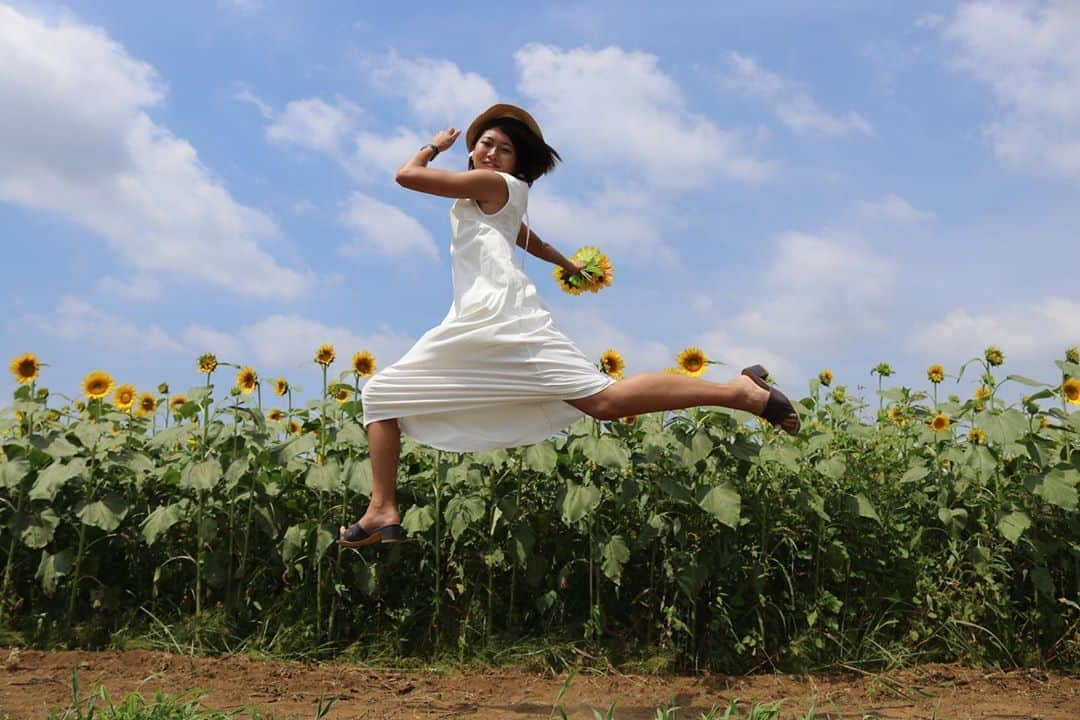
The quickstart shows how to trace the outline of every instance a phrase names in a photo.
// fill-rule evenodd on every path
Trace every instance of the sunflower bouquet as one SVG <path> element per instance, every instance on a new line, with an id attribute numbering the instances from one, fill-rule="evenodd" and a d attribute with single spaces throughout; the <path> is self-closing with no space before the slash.
<path id="1" fill-rule="evenodd" d="M 594 293 L 612 284 L 614 271 L 609 258 L 596 247 L 587 246 L 578 250 L 570 259 L 581 262 L 584 266 L 577 273 L 570 273 L 564 268 L 558 267 L 553 271 L 553 275 L 562 290 L 572 295 L 578 295 L 587 290 Z"/>

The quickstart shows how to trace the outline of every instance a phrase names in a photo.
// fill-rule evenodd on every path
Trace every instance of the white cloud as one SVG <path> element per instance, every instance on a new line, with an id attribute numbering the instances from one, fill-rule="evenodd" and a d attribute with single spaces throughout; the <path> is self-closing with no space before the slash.
<path id="1" fill-rule="evenodd" d="M 358 133 L 353 140 L 354 150 L 352 155 L 342 160 L 351 175 L 358 180 L 379 180 L 386 182 L 390 180 L 405 161 L 417 152 L 420 147 L 430 141 L 430 137 L 405 128 L 398 128 L 394 135 L 383 135 L 367 132 Z"/>
<path id="2" fill-rule="evenodd" d="M 757 364 L 764 366 L 779 386 L 789 388 L 802 381 L 805 376 L 803 369 L 786 355 L 780 354 L 770 347 L 739 339 L 722 329 L 715 329 L 704 334 L 694 342 L 712 359 L 724 362 L 724 366 L 710 367 L 711 379 L 727 381 L 739 373 L 742 368 Z"/>
<path id="3" fill-rule="evenodd" d="M 438 262 L 439 256 L 438 247 L 430 233 L 416 220 L 398 208 L 357 192 L 349 198 L 340 218 L 342 223 L 356 232 L 354 238 L 340 248 L 342 253 L 349 257 L 362 257 L 372 252 L 395 257 L 404 257 L 420 254 Z"/>
<path id="4" fill-rule="evenodd" d="M 1039 171 L 1050 171 L 1075 180 L 1080 179 L 1080 43 L 1076 42 L 1080 19 L 1080 4 L 1072 0 L 1053 2 L 970 2 L 962 5 L 942 29 L 943 37 L 955 47 L 957 65 L 991 90 L 999 108 L 997 116 L 985 129 L 996 155 L 1005 162 Z"/>
<path id="5" fill-rule="evenodd" d="M 412 113 L 423 122 L 441 126 L 463 128 L 482 110 L 497 102 L 496 90 L 487 79 L 476 73 L 463 71 L 452 61 L 427 58 L 404 59 L 392 51 L 383 57 L 369 58 L 364 62 L 364 67 L 373 83 L 384 93 L 405 99 Z"/>
<path id="6" fill-rule="evenodd" d="M 731 73 L 721 81 L 726 86 L 744 92 L 765 102 L 781 122 L 797 133 L 818 133 L 828 135 L 840 135 L 854 133 L 874 135 L 873 128 L 860 114 L 851 112 L 844 116 L 833 115 L 826 112 L 807 92 L 760 66 L 755 59 L 732 52 L 728 57 Z"/>
<path id="7" fill-rule="evenodd" d="M 578 307 L 572 312 L 556 313 L 556 324 L 579 348 L 587 357 L 599 362 L 600 355 L 610 347 L 622 355 L 627 364 L 626 374 L 631 375 L 643 372 L 658 371 L 674 364 L 674 354 L 662 343 L 634 336 L 619 328 L 619 324 L 596 307 Z"/>
<path id="8" fill-rule="evenodd" d="M 162 273 L 224 288 L 240 294 L 264 298 L 272 292 L 288 297 L 299 296 L 310 280 L 305 274 L 280 266 L 259 244 L 279 238 L 278 226 L 263 213 L 239 204 L 201 162 L 192 146 L 152 121 L 145 111 L 163 100 L 166 88 L 150 65 L 132 58 L 100 29 L 61 20 L 54 24 L 24 15 L 5 5 L 0 8 L 0 97 L 4 97 L 4 111 L 0 113 L 0 200 L 60 214 L 101 236 L 122 259 L 141 272 Z"/>
<path id="9" fill-rule="evenodd" d="M 875 222 L 884 222 L 909 225 L 933 221 L 937 217 L 932 213 L 916 209 L 908 202 L 895 194 L 891 193 L 877 201 L 858 201 L 856 208 L 856 214 L 860 219 Z"/>
<path id="10" fill-rule="evenodd" d="M 125 299 L 139 301 L 147 301 L 159 299 L 162 293 L 162 285 L 156 278 L 147 274 L 138 273 L 120 280 L 109 276 L 102 277 L 98 284 L 103 292 Z"/>
<path id="11" fill-rule="evenodd" d="M 60 300 L 53 314 L 46 316 L 31 316 L 27 319 L 44 334 L 88 346 L 120 349 L 130 352 L 152 351 L 159 352 L 174 352 L 183 350 L 183 346 L 172 338 L 158 326 L 141 327 L 126 319 L 98 310 L 84 300 L 71 296 L 66 296 Z"/>
<path id="12" fill-rule="evenodd" d="M 273 118 L 274 113 L 272 107 L 258 97 L 248 88 L 245 87 L 233 95 L 233 99 L 239 102 L 244 102 L 255 106 L 259 111 L 263 118 L 269 120 Z"/>
<path id="13" fill-rule="evenodd" d="M 896 271 L 892 264 L 863 246 L 859 240 L 838 235 L 828 236 L 789 232 L 778 236 L 772 265 L 763 273 L 761 286 L 766 294 L 737 317 L 735 326 L 743 337 L 771 347 L 792 347 L 839 350 L 857 340 L 879 335 L 887 325 L 895 281 Z"/>
<path id="14" fill-rule="evenodd" d="M 615 46 L 596 51 L 581 49 L 565 51 L 551 45 L 529 44 L 514 54 L 520 75 L 519 89 L 528 99 L 546 135 L 572 151 L 575 158 L 599 168 L 633 172 L 654 187 L 677 189 L 703 186 L 718 176 L 750 184 L 766 179 L 770 173 L 769 165 L 749 155 L 737 134 L 719 129 L 704 116 L 690 111 L 679 85 L 660 69 L 658 57 L 643 52 L 627 52 Z"/>
<path id="15" fill-rule="evenodd" d="M 295 314 L 275 314 L 241 328 L 233 334 L 198 325 L 190 326 L 184 333 L 185 342 L 193 353 L 214 352 L 221 358 L 233 362 L 251 364 L 261 373 L 287 373 L 311 366 L 315 350 L 323 343 L 333 343 L 339 358 L 331 368 L 332 376 L 347 369 L 353 353 L 365 349 L 374 353 L 380 368 L 401 357 L 414 341 L 399 333 L 389 330 L 368 334 L 358 334 L 347 328 L 326 325 Z"/>
<path id="16" fill-rule="evenodd" d="M 669 268 L 679 266 L 678 254 L 664 239 L 658 229 L 660 221 L 652 200 L 647 193 L 626 188 L 609 187 L 599 194 L 585 200 L 577 200 L 558 195 L 543 187 L 529 194 L 529 217 L 540 237 L 549 238 L 571 252 L 582 246 L 590 245 L 601 247 L 617 264 L 620 258 L 630 258 L 638 262 L 656 262 Z"/>
<path id="17" fill-rule="evenodd" d="M 268 140 L 273 143 L 286 144 L 294 144 L 308 149 L 333 155 L 337 153 L 345 137 L 351 130 L 360 111 L 358 106 L 339 99 L 335 105 L 331 105 L 319 98 L 307 98 L 289 102 L 282 113 L 267 127 L 266 134 Z"/>
<path id="18" fill-rule="evenodd" d="M 1080 342 L 1080 301 L 1061 297 L 1047 297 L 1037 303 L 1012 306 L 989 312 L 974 313 L 964 308 L 954 309 L 939 321 L 915 331 L 910 338 L 909 348 L 925 357 L 932 357 L 944 362 L 958 363 L 979 355 L 987 345 L 993 344 L 1003 349 L 1008 358 L 1023 361 L 1044 360 L 1062 357 L 1064 349 Z"/>

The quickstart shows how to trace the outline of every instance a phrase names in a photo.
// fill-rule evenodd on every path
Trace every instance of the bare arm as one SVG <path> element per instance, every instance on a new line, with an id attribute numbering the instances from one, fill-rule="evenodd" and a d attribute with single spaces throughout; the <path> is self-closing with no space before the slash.
<path id="1" fill-rule="evenodd" d="M 534 256 L 565 269 L 567 273 L 572 274 L 579 271 L 583 264 L 566 258 L 554 247 L 542 240 L 531 228 L 528 232 L 528 242 L 527 251 Z M 519 247 L 526 247 L 526 227 L 523 223 L 519 230 L 516 242 Z"/>
<path id="2" fill-rule="evenodd" d="M 426 145 L 406 161 L 396 173 L 395 179 L 398 184 L 408 189 L 444 197 L 472 199 L 481 202 L 490 202 L 500 207 L 508 201 L 509 193 L 505 180 L 492 170 L 469 170 L 460 173 L 427 167 L 435 152 Z M 460 134 L 459 130 L 449 128 L 436 134 L 431 142 L 442 152 L 450 148 Z"/>

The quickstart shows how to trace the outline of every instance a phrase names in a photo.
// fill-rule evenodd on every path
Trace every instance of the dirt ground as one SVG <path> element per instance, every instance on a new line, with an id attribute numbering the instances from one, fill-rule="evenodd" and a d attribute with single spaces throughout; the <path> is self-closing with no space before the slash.
<path id="1" fill-rule="evenodd" d="M 507 720 L 548 717 L 565 678 L 505 670 L 453 674 L 361 668 L 341 663 L 314 664 L 259 660 L 244 656 L 197 658 L 152 651 L 104 652 L 47 652 L 0 649 L 0 718 L 41 718 L 70 702 L 72 666 L 78 667 L 84 693 L 103 684 L 114 700 L 136 689 L 149 698 L 159 689 L 174 694 L 197 688 L 205 691 L 203 705 L 223 711 L 251 705 L 273 718 L 314 718 L 319 697 L 341 697 L 326 718 L 330 720 L 389 718 L 397 720 L 456 718 Z M 783 701 L 781 718 L 787 720 L 813 706 L 819 719 L 876 717 L 885 720 L 916 718 L 1010 720 L 1077 720 L 1080 716 L 1080 678 L 1031 671 L 987 672 L 950 665 L 928 665 L 915 670 L 878 675 L 824 676 L 786 676 L 782 675 L 667 677 L 614 674 L 577 676 L 561 703 L 570 718 L 592 719 L 592 708 L 605 709 L 616 699 L 618 720 L 654 720 L 657 707 L 680 706 L 679 720 L 697 720 L 714 704 L 723 706 L 737 698 L 744 713 L 753 702 Z"/>

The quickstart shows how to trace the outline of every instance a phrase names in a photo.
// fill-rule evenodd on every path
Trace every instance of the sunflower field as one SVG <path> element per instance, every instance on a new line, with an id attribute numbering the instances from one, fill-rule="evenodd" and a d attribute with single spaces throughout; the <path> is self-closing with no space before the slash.
<path id="1" fill-rule="evenodd" d="M 294 408 L 288 379 L 261 379 L 254 369 L 201 356 L 196 365 L 203 379 L 181 394 L 164 385 L 143 393 L 99 370 L 86 375 L 79 400 L 48 391 L 42 363 L 30 353 L 10 361 L 16 383 L 11 404 L 0 413 L 0 625 L 9 642 L 100 647 L 150 641 L 213 650 L 245 648 L 319 657 L 341 654 L 370 659 L 449 656 L 488 662 L 526 661 L 549 665 L 589 658 L 653 669 L 753 670 L 884 666 L 929 659 L 1080 668 L 1080 411 L 1080 360 L 1074 347 L 1056 365 L 1051 383 L 1004 373 L 1004 354 L 995 347 L 948 375 L 942 365 L 929 366 L 925 390 L 889 386 L 890 366 L 872 368 L 877 393 L 869 400 L 851 394 L 824 369 L 798 403 L 803 431 L 789 439 L 738 410 L 698 409 L 601 422 L 585 418 L 554 439 L 529 447 L 470 454 L 439 452 L 403 439 L 398 491 L 408 541 L 356 551 L 337 548 L 338 528 L 361 515 L 373 482 L 358 390 L 376 366 L 370 353 L 357 353 L 346 372 L 331 373 L 336 351 L 328 344 L 316 349 L 311 375 L 322 381 L 319 399 Z M 687 348 L 672 371 L 699 376 L 713 362 L 698 348 Z M 616 377 L 624 371 L 623 357 L 609 349 L 597 366 Z M 1002 399 L 1005 384 L 1029 393 L 1013 404 Z M 954 394 L 964 376 L 977 385 L 968 398 Z"/>

